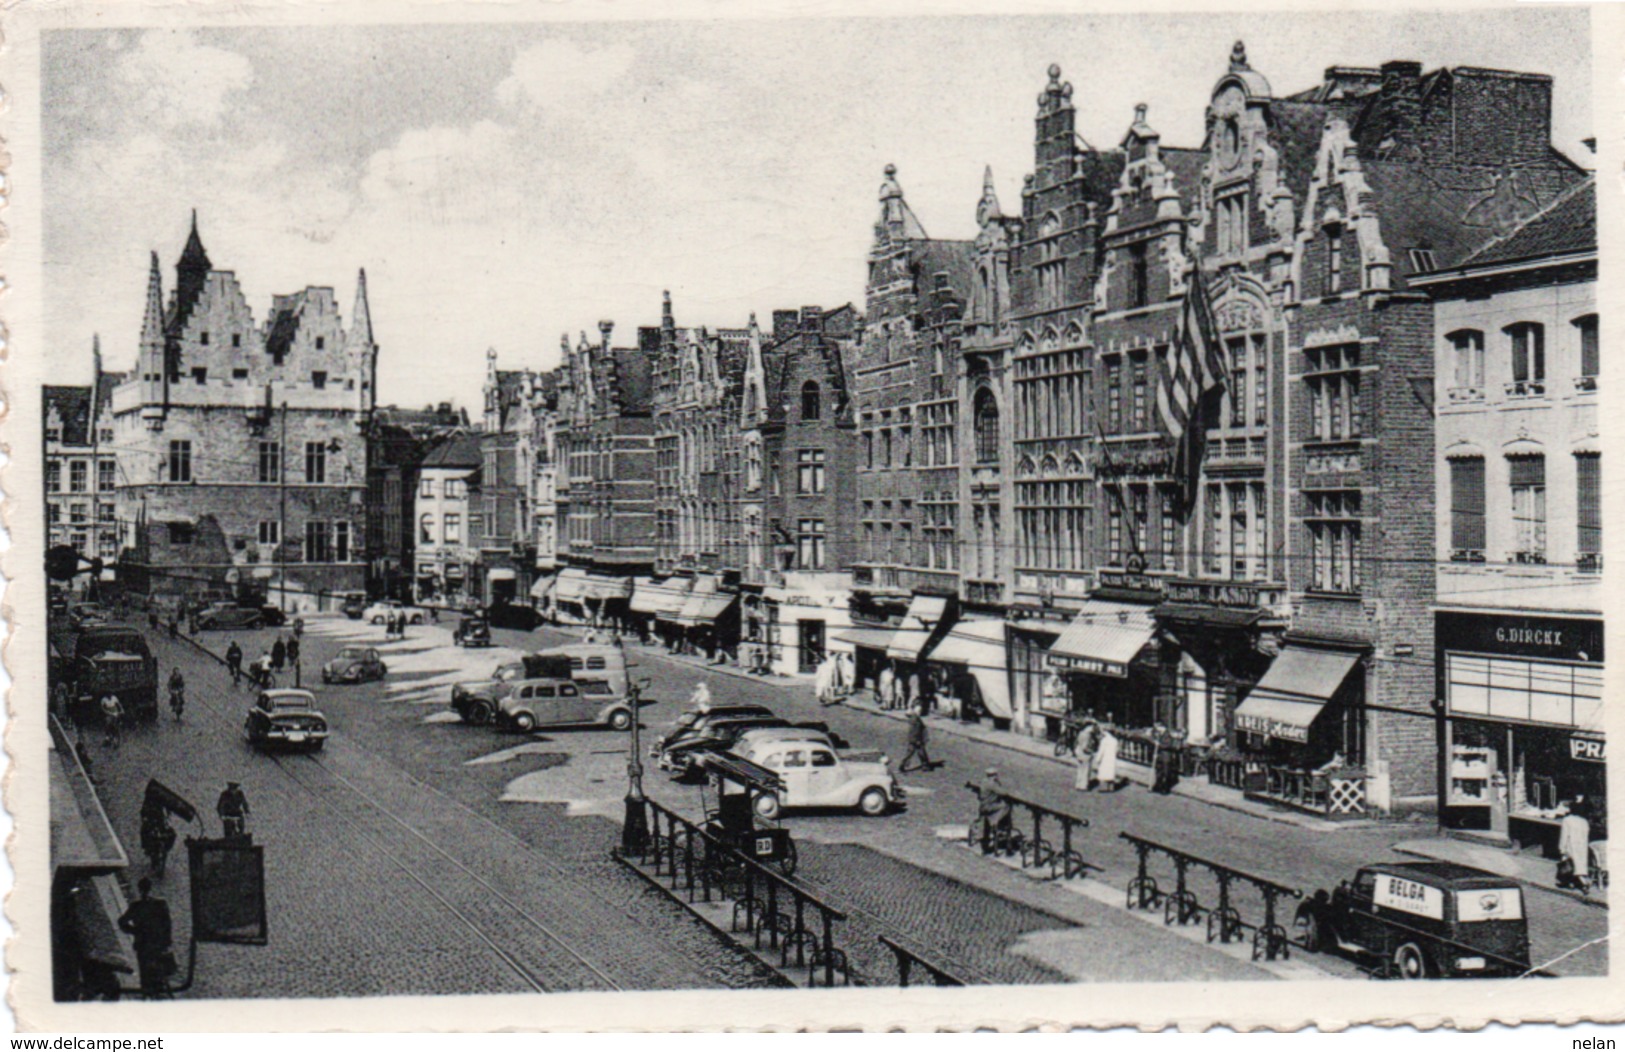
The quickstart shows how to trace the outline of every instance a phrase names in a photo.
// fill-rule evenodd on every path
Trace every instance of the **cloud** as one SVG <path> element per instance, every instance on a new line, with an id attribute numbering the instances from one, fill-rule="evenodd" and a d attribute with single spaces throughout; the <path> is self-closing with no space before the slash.
<path id="1" fill-rule="evenodd" d="M 372 208 L 382 211 L 401 209 L 408 218 L 440 225 L 481 221 L 495 217 L 509 217 L 527 210 L 527 195 L 512 169 L 520 145 L 512 128 L 484 118 L 465 128 L 442 126 L 409 130 L 391 147 L 377 151 L 368 160 L 360 183 L 363 197 Z"/>
<path id="2" fill-rule="evenodd" d="M 249 86 L 255 76 L 252 64 L 246 57 L 229 50 L 199 43 L 191 32 L 151 30 L 143 34 L 134 48 L 119 47 L 115 69 L 117 77 L 142 100 L 138 108 L 168 127 L 198 126 L 211 127 L 218 125 L 227 108 L 228 96 Z"/>
<path id="3" fill-rule="evenodd" d="M 607 92 L 628 80 L 636 56 L 631 46 L 613 45 L 600 48 L 585 48 L 567 40 L 552 39 L 518 52 L 507 77 L 497 85 L 496 96 L 506 106 L 530 105 L 547 110 L 557 110 Z"/>

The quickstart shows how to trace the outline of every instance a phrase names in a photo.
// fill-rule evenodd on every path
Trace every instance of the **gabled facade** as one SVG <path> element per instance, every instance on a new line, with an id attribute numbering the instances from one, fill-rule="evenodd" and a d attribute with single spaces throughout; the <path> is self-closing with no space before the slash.
<path id="1" fill-rule="evenodd" d="M 119 532 L 116 507 L 118 479 L 111 401 L 112 390 L 123 381 L 122 375 L 103 372 L 99 339 L 92 346 L 95 382 L 88 386 L 46 386 L 43 391 L 45 470 L 44 486 L 47 545 L 68 545 L 85 558 L 103 560 L 105 576 L 111 576 L 119 554 Z M 88 573 L 74 580 L 74 589 L 87 589 L 90 578 Z"/>
<path id="2" fill-rule="evenodd" d="M 118 501 L 120 520 L 130 524 L 126 560 L 146 577 L 144 587 L 161 592 L 218 592 L 257 581 L 288 595 L 290 604 L 315 605 L 323 595 L 364 588 L 368 424 L 374 407 L 377 354 L 367 305 L 365 275 L 359 277 L 349 327 L 344 326 L 331 288 L 317 287 L 274 297 L 269 317 L 257 324 L 232 273 L 212 267 L 193 219 L 191 234 L 176 268 L 176 284 L 166 306 L 156 254 L 149 275 L 147 305 L 136 369 L 113 394 L 114 427 L 123 484 Z M 219 526 L 229 558 L 189 550 L 184 541 L 206 515 Z M 168 522 L 164 534 L 182 541 L 158 546 L 149 543 L 148 526 Z"/>

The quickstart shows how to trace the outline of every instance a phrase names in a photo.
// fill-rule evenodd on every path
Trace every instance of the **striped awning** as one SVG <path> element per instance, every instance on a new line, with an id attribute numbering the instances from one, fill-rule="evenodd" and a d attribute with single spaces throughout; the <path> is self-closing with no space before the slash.
<path id="1" fill-rule="evenodd" d="M 894 636 L 887 647 L 887 654 L 890 658 L 912 662 L 919 662 L 921 653 L 929 642 L 932 634 L 930 630 L 906 628 L 896 629 Z"/>
<path id="2" fill-rule="evenodd" d="M 1049 663 L 1058 670 L 1126 678 L 1129 666 L 1154 636 L 1156 628 L 1148 607 L 1092 599 L 1080 611 L 1049 648 Z"/>
<path id="3" fill-rule="evenodd" d="M 1307 742 L 1310 727 L 1359 661 L 1359 655 L 1355 652 L 1326 650 L 1289 644 L 1285 646 L 1250 694 L 1234 712 L 1237 730 L 1287 741 Z"/>

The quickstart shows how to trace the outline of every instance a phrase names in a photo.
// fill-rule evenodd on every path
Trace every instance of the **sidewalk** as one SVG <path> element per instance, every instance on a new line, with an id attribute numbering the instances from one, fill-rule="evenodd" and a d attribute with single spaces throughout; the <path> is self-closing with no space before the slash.
<path id="1" fill-rule="evenodd" d="M 1188 797 L 1215 806 L 1269 821 L 1285 824 L 1312 831 L 1329 833 L 1368 828 L 1381 824 L 1376 819 L 1330 820 L 1245 798 L 1234 791 L 1192 779 L 1183 779 L 1173 788 L 1174 795 Z M 963 738 L 1045 760 L 1070 769 L 1075 765 L 1070 757 L 1055 755 L 1053 743 L 954 719 L 932 716 L 926 718 L 932 732 Z M 906 710 L 887 710 L 880 707 L 865 693 L 850 696 L 842 703 L 852 709 L 899 721 L 907 720 Z"/>
<path id="2" fill-rule="evenodd" d="M 1556 886 L 1556 863 L 1542 857 L 1527 855 L 1515 850 L 1453 837 L 1435 837 L 1401 842 L 1394 845 L 1394 851 L 1426 859 L 1457 863 L 1499 874 L 1532 885 L 1538 886 L 1595 907 L 1608 908 L 1607 888 L 1594 888 L 1584 895 Z"/>

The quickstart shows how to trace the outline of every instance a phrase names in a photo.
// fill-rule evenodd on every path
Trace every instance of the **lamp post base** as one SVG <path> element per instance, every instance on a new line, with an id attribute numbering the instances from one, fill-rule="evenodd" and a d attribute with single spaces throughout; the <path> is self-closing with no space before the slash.
<path id="1" fill-rule="evenodd" d="M 629 794 L 625 799 L 625 814 L 621 843 L 621 852 L 623 857 L 640 856 L 645 852 L 649 837 L 648 820 L 644 797 L 636 794 Z"/>

